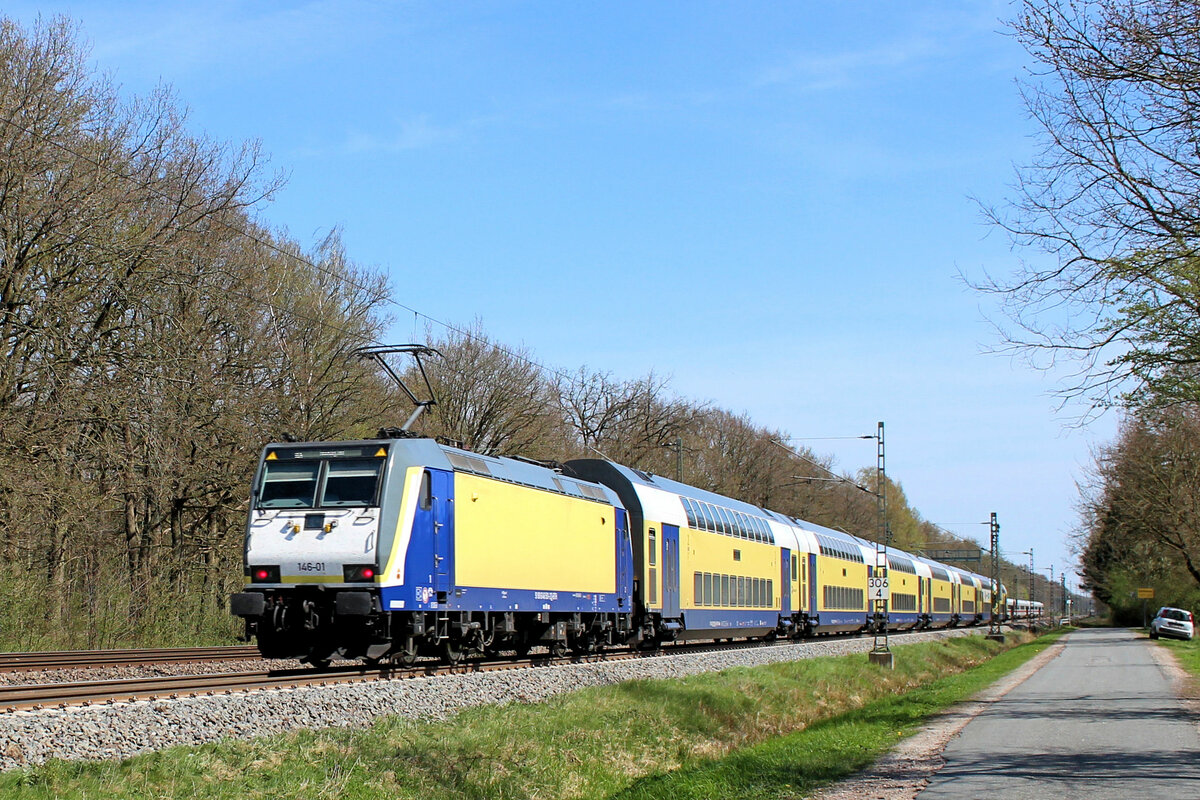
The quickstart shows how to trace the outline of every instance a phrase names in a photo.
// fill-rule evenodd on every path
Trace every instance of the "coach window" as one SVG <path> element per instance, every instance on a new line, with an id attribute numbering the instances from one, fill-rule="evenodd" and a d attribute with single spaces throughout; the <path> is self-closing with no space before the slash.
<path id="1" fill-rule="evenodd" d="M 694 529 L 698 527 L 698 522 L 696 513 L 691 500 L 687 498 L 683 498 L 683 501 L 689 527 Z"/>
<path id="2" fill-rule="evenodd" d="M 798 556 L 792 553 L 791 558 L 791 581 L 798 581 Z"/>

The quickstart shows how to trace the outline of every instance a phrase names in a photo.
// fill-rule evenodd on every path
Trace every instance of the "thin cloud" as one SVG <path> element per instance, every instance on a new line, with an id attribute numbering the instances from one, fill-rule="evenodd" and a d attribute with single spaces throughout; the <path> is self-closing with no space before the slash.
<path id="1" fill-rule="evenodd" d="M 348 131 L 341 140 L 327 144 L 296 148 L 292 153 L 296 158 L 330 157 L 336 156 L 391 155 L 437 147 L 461 139 L 464 134 L 464 126 L 439 125 L 430 120 L 429 115 L 422 114 L 412 118 L 397 121 L 391 129 L 383 132 Z"/>
<path id="2" fill-rule="evenodd" d="M 934 38 L 918 37 L 907 41 L 889 43 L 876 48 L 823 55 L 795 55 L 783 62 L 765 68 L 754 80 L 754 85 L 762 87 L 769 86 L 792 85 L 806 91 L 822 91 L 847 88 L 878 80 L 880 75 L 926 63 L 944 54 L 944 49 Z"/>

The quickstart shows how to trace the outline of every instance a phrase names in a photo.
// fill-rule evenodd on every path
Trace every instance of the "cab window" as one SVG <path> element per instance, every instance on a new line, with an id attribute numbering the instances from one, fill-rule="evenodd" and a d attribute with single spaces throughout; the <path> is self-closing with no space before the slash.
<path id="1" fill-rule="evenodd" d="M 321 463 L 297 463 L 267 462 L 257 505 L 260 508 L 313 508 Z"/>
<path id="2" fill-rule="evenodd" d="M 321 507 L 366 507 L 374 504 L 380 470 L 384 460 L 376 458 L 359 460 L 330 461 L 322 495 Z"/>

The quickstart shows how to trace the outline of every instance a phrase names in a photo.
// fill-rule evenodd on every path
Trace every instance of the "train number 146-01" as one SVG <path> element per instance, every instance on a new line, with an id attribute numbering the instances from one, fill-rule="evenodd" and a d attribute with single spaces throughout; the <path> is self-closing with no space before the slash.
<path id="1" fill-rule="evenodd" d="M 297 569 L 299 573 L 322 573 L 326 571 L 326 566 L 324 562 L 297 562 Z"/>

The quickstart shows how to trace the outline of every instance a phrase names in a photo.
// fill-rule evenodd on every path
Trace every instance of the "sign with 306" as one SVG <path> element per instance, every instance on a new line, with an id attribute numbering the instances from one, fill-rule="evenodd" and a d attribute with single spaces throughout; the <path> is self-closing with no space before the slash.
<path id="1" fill-rule="evenodd" d="M 872 600 L 885 600 L 889 599 L 889 586 L 887 576 L 879 576 L 868 578 L 868 597 Z"/>

